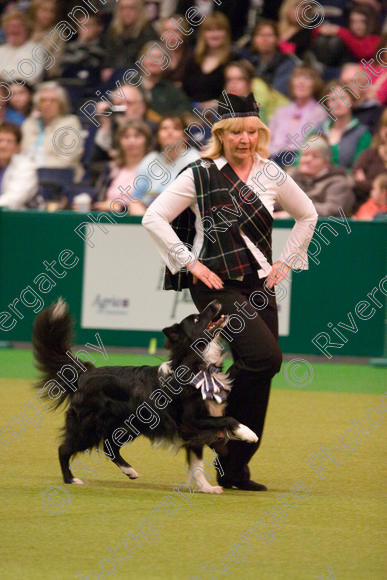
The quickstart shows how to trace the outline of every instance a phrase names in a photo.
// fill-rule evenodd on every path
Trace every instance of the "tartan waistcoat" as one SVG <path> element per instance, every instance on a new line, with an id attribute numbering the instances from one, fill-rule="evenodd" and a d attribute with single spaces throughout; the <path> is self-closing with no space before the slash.
<path id="1" fill-rule="evenodd" d="M 231 279 L 251 273 L 261 267 L 248 248 L 241 235 L 241 231 L 253 242 L 271 264 L 272 260 L 271 240 L 273 220 L 272 216 L 262 203 L 255 192 L 240 179 L 228 163 L 220 171 L 212 159 L 202 159 L 189 164 L 184 170 L 192 167 L 198 205 L 204 230 L 203 244 L 198 259 L 222 279 Z M 196 232 L 195 227 L 195 216 L 191 209 L 187 208 L 171 224 L 179 239 L 191 249 Z M 164 289 L 180 291 L 188 286 L 190 271 L 180 271 L 173 275 L 166 266 L 164 282 Z"/>

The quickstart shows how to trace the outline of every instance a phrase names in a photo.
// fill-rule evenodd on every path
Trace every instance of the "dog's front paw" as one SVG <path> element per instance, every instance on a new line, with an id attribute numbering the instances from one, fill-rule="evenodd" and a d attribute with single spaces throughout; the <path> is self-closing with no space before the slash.
<path id="1" fill-rule="evenodd" d="M 207 485 L 208 486 L 203 485 L 198 491 L 202 493 L 217 494 L 219 494 L 223 493 L 223 489 L 221 486 L 217 486 Z"/>
<path id="2" fill-rule="evenodd" d="M 238 424 L 240 425 L 234 430 L 233 429 L 233 433 L 237 438 L 247 442 L 254 443 L 258 442 L 258 437 L 251 429 L 246 426 L 242 424 Z"/>
<path id="3" fill-rule="evenodd" d="M 85 485 L 85 483 L 80 479 L 76 477 L 73 477 L 71 481 L 71 484 L 76 485 Z"/>
<path id="4" fill-rule="evenodd" d="M 137 473 L 135 469 L 131 466 L 121 466 L 120 468 L 122 472 L 126 475 L 131 479 L 137 479 L 140 475 L 141 474 Z"/>

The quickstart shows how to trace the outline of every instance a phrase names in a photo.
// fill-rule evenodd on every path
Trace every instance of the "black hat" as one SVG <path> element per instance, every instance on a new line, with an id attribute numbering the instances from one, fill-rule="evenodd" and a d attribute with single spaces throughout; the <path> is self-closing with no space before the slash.
<path id="1" fill-rule="evenodd" d="M 257 116 L 259 119 L 259 107 L 255 100 L 253 93 L 250 93 L 247 97 L 243 97 L 224 91 L 218 101 L 218 105 L 217 112 L 221 119 L 222 120 L 230 118 Z M 229 111 L 231 107 L 233 111 Z"/>

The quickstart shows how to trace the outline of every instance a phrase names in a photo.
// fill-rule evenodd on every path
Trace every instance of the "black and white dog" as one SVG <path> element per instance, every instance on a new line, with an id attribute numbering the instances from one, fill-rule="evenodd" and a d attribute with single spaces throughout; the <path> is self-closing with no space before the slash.
<path id="1" fill-rule="evenodd" d="M 83 484 L 81 480 L 73 475 L 69 466 L 70 458 L 77 453 L 102 445 L 105 452 L 129 479 L 137 479 L 138 473 L 120 456 L 120 448 L 141 434 L 153 441 L 161 440 L 186 447 L 189 470 L 201 483 L 200 491 L 207 493 L 222 493 L 222 487 L 210 485 L 204 476 L 202 456 L 203 446 L 229 438 L 235 438 L 252 443 L 257 441 L 256 434 L 233 418 L 224 416 L 227 395 L 231 388 L 231 382 L 227 375 L 221 373 L 221 348 L 215 339 L 228 321 L 227 316 L 219 316 L 221 304 L 214 299 L 201 313 L 187 316 L 182 322 L 163 329 L 171 360 L 158 366 L 106 366 L 97 368 L 90 362 L 81 361 L 71 354 L 72 321 L 66 303 L 61 299 L 38 315 L 35 321 L 33 335 L 34 356 L 43 375 L 36 387 L 46 391 L 41 394 L 51 401 L 51 407 L 56 408 L 65 402 L 69 404 L 66 416 L 63 441 L 59 448 L 59 459 L 65 484 Z M 84 366 L 85 370 L 74 383 L 63 380 L 64 374 L 59 372 L 62 367 L 69 368 L 69 353 L 73 360 Z M 55 396 L 52 396 L 52 381 L 55 377 Z M 200 351 L 198 344 L 205 344 Z"/>

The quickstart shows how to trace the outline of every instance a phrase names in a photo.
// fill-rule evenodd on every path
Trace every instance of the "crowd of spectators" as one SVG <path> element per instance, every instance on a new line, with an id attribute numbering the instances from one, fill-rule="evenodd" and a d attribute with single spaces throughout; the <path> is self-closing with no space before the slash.
<path id="1" fill-rule="evenodd" d="M 197 159 L 216 119 L 216 103 L 223 90 L 245 96 L 252 91 L 260 107 L 261 118 L 271 130 L 270 158 L 288 172 L 311 198 L 320 217 L 339 215 L 339 206 L 349 216 L 359 219 L 381 219 L 387 216 L 387 10 L 380 0 L 320 0 L 307 11 L 299 10 L 300 0 L 241 0 L 221 3 L 210 0 L 84 0 L 83 17 L 80 2 L 49 0 L 0 2 L 0 206 L 12 209 L 84 209 L 85 193 L 91 210 L 125 212 L 139 216 L 187 164 Z M 287 217 L 279 206 L 274 216 Z M 313 11 L 312 7 L 322 5 L 324 13 Z"/>

